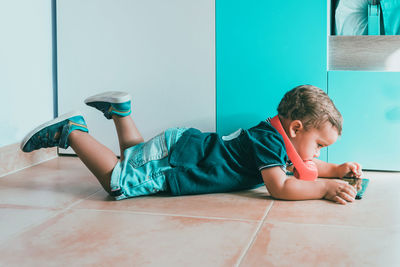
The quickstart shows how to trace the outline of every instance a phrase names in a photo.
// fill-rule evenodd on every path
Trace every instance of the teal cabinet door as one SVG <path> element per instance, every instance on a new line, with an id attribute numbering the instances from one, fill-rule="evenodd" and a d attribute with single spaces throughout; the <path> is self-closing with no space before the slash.
<path id="1" fill-rule="evenodd" d="M 330 71 L 328 74 L 328 92 L 343 116 L 344 120 L 342 135 L 337 142 L 328 148 L 328 158 L 329 162 L 338 163 L 349 161 L 356 161 L 362 164 L 364 169 L 381 170 L 400 170 L 400 72 L 368 72 L 346 71 Z"/>
<path id="2" fill-rule="evenodd" d="M 307 1 L 289 0 L 284 2 L 280 1 L 232 0 L 216 0 L 216 99 L 217 131 L 221 134 L 227 134 L 237 129 L 250 127 L 270 116 L 274 116 L 278 105 L 285 92 L 301 84 L 312 84 L 326 90 L 327 76 L 327 1 L 313 0 Z"/>

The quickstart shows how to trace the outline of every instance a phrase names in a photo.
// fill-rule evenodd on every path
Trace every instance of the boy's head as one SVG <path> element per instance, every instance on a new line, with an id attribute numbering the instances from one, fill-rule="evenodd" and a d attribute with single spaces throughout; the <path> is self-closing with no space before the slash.
<path id="1" fill-rule="evenodd" d="M 282 99 L 278 107 L 278 114 L 282 122 L 284 128 L 300 156 L 305 160 L 310 159 L 313 157 L 318 157 L 320 148 L 333 144 L 339 135 L 341 135 L 343 118 L 327 94 L 322 90 L 317 87 L 309 85 L 301 85 L 287 92 Z"/>
<path id="2" fill-rule="evenodd" d="M 343 118 L 340 113 L 336 108 L 332 101 L 324 91 L 317 87 L 310 85 L 302 85 L 296 87 L 285 94 L 278 107 L 278 115 L 282 118 L 292 120 L 300 120 L 307 131 L 310 127 L 318 129 L 324 122 L 330 122 L 333 127 L 337 129 L 339 135 L 341 135 Z"/>

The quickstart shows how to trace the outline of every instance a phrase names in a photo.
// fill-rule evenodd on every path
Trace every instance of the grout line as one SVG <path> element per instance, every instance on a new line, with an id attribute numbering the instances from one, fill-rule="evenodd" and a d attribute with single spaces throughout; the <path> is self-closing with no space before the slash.
<path id="1" fill-rule="evenodd" d="M 216 217 L 198 216 L 194 215 L 174 214 L 165 213 L 145 212 L 141 211 L 123 210 L 118 210 L 100 209 L 80 208 L 79 208 L 75 210 L 82 210 L 100 212 L 121 213 L 131 213 L 140 215 L 161 216 L 180 217 L 197 218 L 195 219 L 222 220 L 236 221 L 247 222 L 257 222 L 260 220 L 239 219 L 232 218 L 226 217 Z"/>
<path id="2" fill-rule="evenodd" d="M 28 225 L 19 229 L 20 230 L 12 234 L 8 237 L 3 240 L 0 241 L 0 250 L 1 250 L 6 246 L 8 245 L 10 241 L 25 233 L 34 228 L 42 224 L 43 224 L 49 220 L 50 220 L 60 214 L 60 212 L 56 212 L 55 214 L 51 215 L 48 216 L 37 222 L 28 224 Z"/>
<path id="3" fill-rule="evenodd" d="M 26 226 L 21 228 L 21 229 L 10 236 L 4 240 L 3 239 L 0 243 L 0 251 L 5 246 L 9 243 L 8 242 L 20 236 L 34 228 L 39 226 L 60 215 L 61 214 L 67 210 L 64 209 L 60 209 L 59 211 L 55 211 L 55 213 L 46 217 L 39 221 L 34 223 L 30 223 L 30 224 Z M 52 210 L 55 208 L 48 208 L 48 210 Z M 42 209 L 47 209 L 45 208 L 44 208 Z"/>
<path id="4" fill-rule="evenodd" d="M 75 202 L 70 204 L 70 205 L 63 209 L 63 210 L 67 211 L 65 210 L 70 210 L 72 207 L 77 205 L 85 200 L 86 200 L 92 196 L 96 194 L 102 190 L 104 189 L 101 189 L 103 188 L 99 189 L 93 193 L 86 197 L 79 200 Z"/>
<path id="5" fill-rule="evenodd" d="M 35 207 L 39 209 L 52 210 L 53 210 L 57 211 L 53 214 L 45 218 L 39 222 L 30 224 L 25 227 L 21 228 L 21 230 L 15 233 L 9 237 L 1 243 L 0 244 L 0 248 L 2 248 L 6 243 L 7 245 L 7 241 L 11 240 L 16 237 L 23 234 L 36 227 L 60 215 L 61 214 L 66 212 L 71 209 L 71 207 L 78 204 L 83 201 L 87 199 L 98 192 L 104 189 L 100 189 L 95 192 L 87 197 L 77 201 L 64 208 L 41 207 Z"/>
<path id="6" fill-rule="evenodd" d="M 102 190 L 104 189 L 100 189 L 86 197 L 75 202 L 64 208 L 43 207 L 37 207 L 33 206 L 33 208 L 41 209 L 46 210 L 53 210 L 56 212 L 55 213 L 45 218 L 38 222 L 30 224 L 22 228 L 17 232 L 13 234 L 12 235 L 1 242 L 0 243 L 0 248 L 4 247 L 7 243 L 7 241 L 11 240 L 21 235 L 38 226 L 45 223 L 50 220 L 60 215 L 61 214 L 66 212 L 72 208 L 70 207 L 72 207 L 89 198 L 93 195 Z"/>
<path id="7" fill-rule="evenodd" d="M 273 205 L 274 201 L 273 199 L 271 203 L 265 213 L 256 230 L 253 234 L 248 244 L 245 248 L 243 252 L 240 256 L 235 266 L 236 267 L 240 266 L 244 258 L 253 244 L 257 236 L 261 229 L 261 228 L 265 221 L 267 216 Z"/>
<path id="8" fill-rule="evenodd" d="M 269 222 L 273 223 L 274 224 L 296 225 L 303 226 L 311 226 L 315 227 L 316 226 L 321 227 L 342 228 L 358 229 L 375 230 L 391 229 L 392 228 L 394 229 L 400 227 L 400 224 L 393 224 L 390 226 L 382 226 L 384 227 L 378 226 L 369 226 L 345 225 L 333 224 L 329 224 L 305 223 L 288 222 L 276 220 L 270 220 Z"/>
<path id="9" fill-rule="evenodd" d="M 55 157 L 48 158 L 41 161 L 35 163 L 31 165 L 26 166 L 19 169 L 8 172 L 1 175 L 0 174 L 0 178 L 16 173 L 23 170 L 27 169 L 31 167 L 33 167 L 46 162 L 52 160 L 59 157 L 58 156 L 58 155 L 53 156 Z"/>

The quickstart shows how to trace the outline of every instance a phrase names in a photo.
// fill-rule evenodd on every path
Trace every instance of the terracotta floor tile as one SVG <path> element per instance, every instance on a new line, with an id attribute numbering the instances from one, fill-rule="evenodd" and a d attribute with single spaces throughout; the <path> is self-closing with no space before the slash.
<path id="1" fill-rule="evenodd" d="M 46 162 L 23 170 L 0 178 L 0 204 L 7 204 L 44 207 L 59 208 L 65 207 L 94 193 L 101 189 L 101 187 L 95 178 L 77 158 L 73 157 L 63 157 L 54 159 Z"/>
<path id="2" fill-rule="evenodd" d="M 258 234 L 256 239 L 247 253 L 240 266 L 335 266 L 374 266 L 400 266 L 400 255 L 398 252 L 400 248 L 400 228 L 379 229 L 375 228 L 371 229 L 354 227 L 342 227 L 323 225 L 308 225 L 285 223 L 266 223 Z"/>
<path id="3" fill-rule="evenodd" d="M 396 256 L 400 246 L 400 173 L 369 172 L 364 175 L 372 180 L 363 199 L 344 206 L 323 200 L 307 201 L 277 201 L 270 198 L 265 188 L 234 193 L 176 197 L 160 195 L 115 201 L 104 192 L 95 178 L 76 157 L 62 157 L 0 178 L 0 266 L 61 266 L 113 265 L 126 266 L 233 266 L 243 259 L 241 266 L 400 266 L 400 256 Z M 259 224 L 266 219 L 259 230 Z"/>
<path id="4" fill-rule="evenodd" d="M 179 215 L 213 217 L 252 220 L 261 220 L 265 213 L 272 203 L 272 199 L 268 195 L 265 186 L 257 189 L 245 191 L 226 194 L 213 194 L 173 197 L 166 195 L 159 195 L 133 198 L 120 201 L 115 201 L 110 197 L 108 197 L 106 191 L 101 191 L 75 206 L 74 208 L 79 208 L 103 210 L 122 210 L 151 213 L 155 213 Z"/>
<path id="5" fill-rule="evenodd" d="M 275 201 L 267 217 L 267 221 L 280 221 L 296 223 L 347 225 L 369 227 L 375 227 L 382 228 L 395 225 L 400 226 L 400 175 L 397 173 L 387 173 L 369 172 L 364 175 L 371 179 L 363 199 L 344 205 L 339 205 L 329 201 L 314 200 L 312 201 Z M 393 187 L 393 190 L 388 189 Z"/>
<path id="6" fill-rule="evenodd" d="M 92 266 L 96 265 L 107 266 L 233 266 L 240 257 L 247 247 L 259 223 L 246 221 L 195 218 L 191 217 L 146 215 L 127 212 L 115 212 L 80 210 L 71 210 L 59 215 L 17 237 L 0 248 L 0 265 L 9 266 Z"/>
<path id="7" fill-rule="evenodd" d="M 39 224 L 43 222 L 47 219 L 55 215 L 59 212 L 58 210 L 44 209 L 40 209 L 32 208 L 28 206 L 22 206 L 8 205 L 0 204 L 0 244 L 8 239 L 13 237 L 33 226 Z"/>

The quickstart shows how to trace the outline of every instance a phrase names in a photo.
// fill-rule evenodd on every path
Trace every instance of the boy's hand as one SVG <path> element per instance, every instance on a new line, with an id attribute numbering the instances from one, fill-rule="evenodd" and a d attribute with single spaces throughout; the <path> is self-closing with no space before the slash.
<path id="1" fill-rule="evenodd" d="M 337 176 L 341 178 L 342 177 L 354 177 L 358 178 L 361 177 L 362 174 L 361 165 L 355 162 L 347 162 L 343 164 L 337 166 Z"/>
<path id="2" fill-rule="evenodd" d="M 324 196 L 324 199 L 330 200 L 335 202 L 339 204 L 345 204 L 348 202 L 353 202 L 357 193 L 356 189 L 347 182 L 342 180 L 336 179 L 333 180 L 329 179 L 323 179 L 325 180 L 327 192 Z"/>

